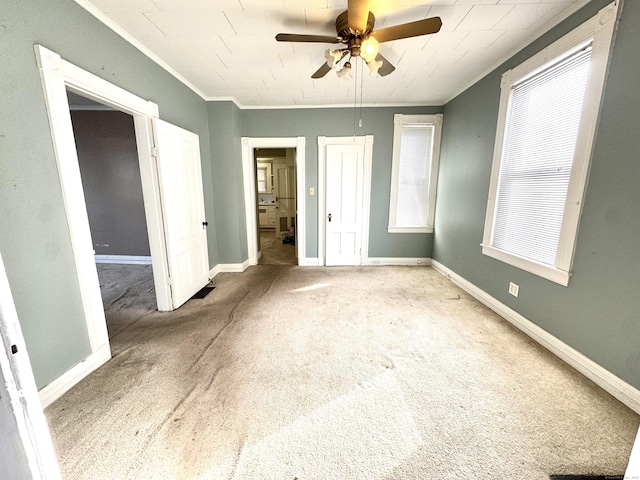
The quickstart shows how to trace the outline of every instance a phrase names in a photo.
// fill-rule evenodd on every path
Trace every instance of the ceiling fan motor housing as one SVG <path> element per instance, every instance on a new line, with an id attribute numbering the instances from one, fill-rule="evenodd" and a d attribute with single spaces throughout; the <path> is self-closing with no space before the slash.
<path id="1" fill-rule="evenodd" d="M 373 13 L 369 11 L 368 18 L 365 32 L 358 32 L 351 30 L 348 26 L 348 11 L 343 11 L 336 19 L 336 29 L 338 36 L 348 41 L 352 36 L 356 36 L 361 38 L 365 37 L 372 32 L 375 22 L 375 17 Z"/>
<path id="2" fill-rule="evenodd" d="M 375 22 L 375 17 L 373 13 L 369 11 L 366 29 L 364 32 L 356 32 L 349 28 L 348 23 L 348 11 L 344 11 L 336 18 L 336 30 L 339 37 L 343 39 L 343 42 L 347 44 L 351 55 L 356 56 L 360 56 L 360 46 L 362 42 L 373 30 Z"/>

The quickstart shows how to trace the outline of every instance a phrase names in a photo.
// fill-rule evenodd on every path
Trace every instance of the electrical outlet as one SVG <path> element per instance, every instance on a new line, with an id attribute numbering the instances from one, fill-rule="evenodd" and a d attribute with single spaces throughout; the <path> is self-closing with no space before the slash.
<path id="1" fill-rule="evenodd" d="M 519 293 L 519 285 L 516 284 L 512 282 L 510 282 L 509 285 L 509 290 L 508 290 L 510 294 L 516 297 L 518 297 Z"/>

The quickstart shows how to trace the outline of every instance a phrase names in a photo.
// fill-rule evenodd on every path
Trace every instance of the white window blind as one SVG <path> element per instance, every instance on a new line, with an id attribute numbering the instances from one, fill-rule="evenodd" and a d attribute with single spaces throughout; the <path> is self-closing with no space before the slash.
<path id="1" fill-rule="evenodd" d="M 433 146 L 434 125 L 422 124 L 403 124 L 401 128 L 401 139 L 397 197 L 396 226 L 428 226 L 428 209 L 430 175 Z"/>
<path id="2" fill-rule="evenodd" d="M 491 246 L 518 256 L 551 266 L 555 266 L 569 184 L 589 73 L 592 49 L 590 45 L 512 86 L 508 109 L 496 197 L 496 202 L 491 240 Z"/>

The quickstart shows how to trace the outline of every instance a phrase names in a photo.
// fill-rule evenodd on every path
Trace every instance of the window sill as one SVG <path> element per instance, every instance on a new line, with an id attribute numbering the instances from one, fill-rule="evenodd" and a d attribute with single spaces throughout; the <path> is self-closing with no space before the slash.
<path id="1" fill-rule="evenodd" d="M 433 233 L 433 227 L 426 226 L 424 227 L 396 227 L 388 226 L 388 233 Z"/>
<path id="2" fill-rule="evenodd" d="M 482 253 L 488 256 L 528 272 L 564 286 L 568 286 L 570 276 L 569 272 L 514 255 L 487 245 L 482 245 Z"/>

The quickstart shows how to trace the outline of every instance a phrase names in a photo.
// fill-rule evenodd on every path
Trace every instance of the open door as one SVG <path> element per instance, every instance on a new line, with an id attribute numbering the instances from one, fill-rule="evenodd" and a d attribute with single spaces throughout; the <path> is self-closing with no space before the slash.
<path id="1" fill-rule="evenodd" d="M 281 239 L 283 233 L 287 232 L 290 227 L 294 226 L 296 213 L 295 179 L 294 166 L 276 164 L 274 174 L 276 202 L 276 238 Z"/>
<path id="2" fill-rule="evenodd" d="M 199 144 L 199 137 L 194 133 L 154 118 L 154 128 L 158 174 L 162 194 L 161 198 L 173 308 L 178 308 L 209 282 L 209 267 L 206 228 Z"/>

